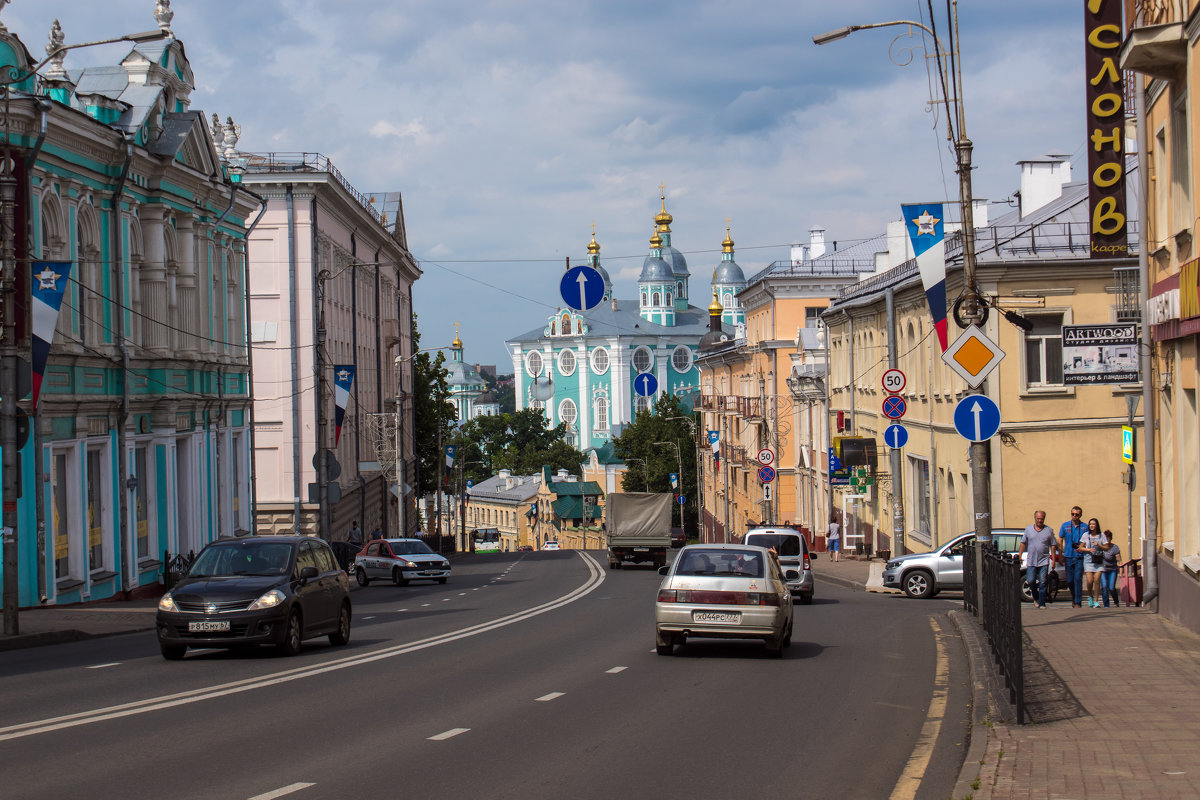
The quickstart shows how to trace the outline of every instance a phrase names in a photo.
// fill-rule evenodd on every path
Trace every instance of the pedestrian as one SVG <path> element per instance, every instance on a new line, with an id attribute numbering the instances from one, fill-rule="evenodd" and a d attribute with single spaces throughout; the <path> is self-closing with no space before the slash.
<path id="1" fill-rule="evenodd" d="M 837 520 L 836 515 L 831 517 L 827 530 L 827 548 L 831 554 L 831 560 L 835 563 L 839 562 L 840 558 L 840 525 Z"/>
<path id="2" fill-rule="evenodd" d="M 1104 554 L 1101 548 L 1105 541 L 1104 533 L 1097 519 L 1092 517 L 1088 522 L 1088 528 L 1081 538 L 1079 546 L 1080 559 L 1083 563 L 1084 577 L 1084 590 L 1088 596 L 1090 608 L 1100 607 L 1099 598 L 1104 560 Z"/>
<path id="3" fill-rule="evenodd" d="M 379 526 L 377 524 L 370 535 L 370 540 L 374 541 L 379 540 L 383 538 L 383 534 Z"/>
<path id="4" fill-rule="evenodd" d="M 1039 510 L 1034 512 L 1034 523 L 1026 528 L 1021 538 L 1017 558 L 1022 554 L 1027 554 L 1026 563 L 1026 581 L 1029 585 L 1031 596 L 1036 602 L 1038 609 L 1046 608 L 1047 574 L 1056 554 L 1056 546 L 1053 529 L 1045 525 L 1045 511 Z"/>
<path id="5" fill-rule="evenodd" d="M 363 541 L 363 535 L 357 520 L 354 520 L 350 529 L 347 540 L 349 544 L 356 548 L 361 548 Z"/>
<path id="6" fill-rule="evenodd" d="M 1103 557 L 1103 571 L 1101 575 L 1101 588 L 1103 596 L 1103 607 L 1108 608 L 1111 595 L 1114 606 L 1119 607 L 1120 603 L 1119 594 L 1116 585 L 1121 551 L 1112 536 L 1111 531 L 1106 530 L 1102 533 L 1106 541 L 1101 546 Z"/>
<path id="7" fill-rule="evenodd" d="M 1072 599 L 1072 607 L 1082 607 L 1083 573 L 1083 559 L 1077 549 L 1081 538 L 1088 528 L 1082 520 L 1082 509 L 1078 506 L 1071 508 L 1071 519 L 1060 526 L 1059 535 L 1059 549 L 1065 558 L 1066 576 Z"/>

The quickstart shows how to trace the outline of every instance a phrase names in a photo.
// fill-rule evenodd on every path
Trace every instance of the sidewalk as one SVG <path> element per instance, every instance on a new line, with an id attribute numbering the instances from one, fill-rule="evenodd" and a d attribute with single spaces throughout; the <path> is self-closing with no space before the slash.
<path id="1" fill-rule="evenodd" d="M 59 643 L 154 629 L 158 598 L 151 598 L 131 601 L 117 601 L 65 606 L 50 606 L 21 609 L 18 615 L 19 634 L 12 636 L 0 633 L 0 652 L 28 647 Z"/>
<path id="2" fill-rule="evenodd" d="M 1149 798 L 1200 797 L 1200 637 L 1144 608 L 1072 609 L 1063 594 L 1043 611 L 1023 604 L 1026 725 L 1018 725 L 985 638 L 972 616 L 957 608 L 949 614 L 962 637 L 969 657 L 975 704 L 971 743 L 952 798 L 1094 798 Z M 872 562 L 845 558 L 834 565 L 823 552 L 813 564 L 819 598 L 823 581 L 865 590 Z"/>

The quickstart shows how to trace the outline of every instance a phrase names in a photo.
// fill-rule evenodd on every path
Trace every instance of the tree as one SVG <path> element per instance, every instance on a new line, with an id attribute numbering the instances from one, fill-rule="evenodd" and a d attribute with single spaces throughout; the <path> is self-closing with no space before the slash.
<path id="1" fill-rule="evenodd" d="M 541 409 L 529 408 L 514 413 L 478 417 L 465 423 L 454 435 L 459 447 L 458 457 L 463 459 L 466 476 L 477 482 L 506 468 L 518 475 L 539 474 L 543 466 L 550 466 L 553 471 L 564 469 L 576 474 L 585 459 L 580 451 L 566 443 L 567 428 L 565 423 L 550 429 L 546 427 L 546 419 Z"/>
<path id="2" fill-rule="evenodd" d="M 623 491 L 642 491 L 647 489 L 652 492 L 673 492 L 669 478 L 670 473 L 678 472 L 679 493 L 687 497 L 683 511 L 684 527 L 693 531 L 698 529 L 698 516 L 696 474 L 696 444 L 687 420 L 693 420 L 693 426 L 697 425 L 695 414 L 676 396 L 664 393 L 655 404 L 653 411 L 645 410 L 638 412 L 634 420 L 614 442 L 614 453 L 629 465 L 623 478 L 622 487 Z M 677 460 L 675 447 L 662 445 L 657 442 L 673 443 L 679 447 Z"/>
<path id="3" fill-rule="evenodd" d="M 439 447 L 439 430 L 443 446 L 451 443 L 457 412 L 451 400 L 447 381 L 449 373 L 444 366 L 445 356 L 440 351 L 435 354 L 419 352 L 413 359 L 413 403 L 415 448 L 417 461 L 416 487 L 418 495 L 422 496 L 436 490 L 439 463 L 444 463 L 444 453 Z M 417 316 L 413 314 L 412 337 L 414 352 L 420 349 L 420 337 L 417 328 Z"/>

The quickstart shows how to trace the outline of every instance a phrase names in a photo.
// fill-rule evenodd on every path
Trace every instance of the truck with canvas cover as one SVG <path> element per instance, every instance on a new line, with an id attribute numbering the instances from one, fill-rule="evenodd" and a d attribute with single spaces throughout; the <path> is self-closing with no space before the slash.
<path id="1" fill-rule="evenodd" d="M 609 494 L 606 501 L 605 518 L 608 546 L 609 569 L 618 569 L 625 563 L 653 562 L 657 568 L 667 563 L 667 552 L 671 544 L 672 510 L 672 495 L 668 493 L 650 493 L 623 492 Z"/>

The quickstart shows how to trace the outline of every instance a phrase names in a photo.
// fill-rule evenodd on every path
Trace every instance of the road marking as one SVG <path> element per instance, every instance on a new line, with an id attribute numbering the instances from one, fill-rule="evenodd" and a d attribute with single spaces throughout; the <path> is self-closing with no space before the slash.
<path id="1" fill-rule="evenodd" d="M 432 604 L 428 603 L 423 603 L 421 607 L 428 607 Z"/>
<path id="2" fill-rule="evenodd" d="M 628 668 L 625 666 L 617 666 L 606 670 L 606 673 L 611 674 L 615 674 L 623 671 Z"/>
<path id="3" fill-rule="evenodd" d="M 458 596 L 464 596 L 467 594 L 464 592 L 460 592 L 462 593 L 458 593 Z"/>
<path id="4" fill-rule="evenodd" d="M 63 729 L 165 709 L 281 684 L 392 658 L 509 626 L 557 609 L 581 599 L 599 587 L 605 579 L 605 572 L 591 555 L 576 550 L 588 569 L 588 577 L 584 582 L 564 595 L 536 606 L 485 622 L 416 641 L 384 647 L 377 651 L 334 659 L 318 665 L 298 667 L 266 675 L 65 715 L 0 727 L 0 742 Z"/>
<path id="5" fill-rule="evenodd" d="M 447 602 L 451 599 L 447 597 L 448 598 L 442 598 L 442 602 Z"/>
<path id="6" fill-rule="evenodd" d="M 547 702 L 558 698 L 565 694 L 561 692 L 553 692 L 540 697 L 535 699 L 536 702 Z"/>
<path id="7" fill-rule="evenodd" d="M 86 669 L 100 669 L 118 665 L 122 662 L 111 662 L 109 663 L 105 663 L 87 666 Z"/>
<path id="8" fill-rule="evenodd" d="M 912 800 L 916 795 L 931 759 L 945 714 L 949 688 L 949 666 L 945 643 L 946 636 L 936 619 L 931 617 L 929 621 L 934 633 L 936 648 L 936 665 L 933 692 L 925 720 L 913 750 L 901 775 L 890 796 L 890 800 Z"/>
<path id="9" fill-rule="evenodd" d="M 465 728 L 453 728 L 442 733 L 429 737 L 428 740 L 437 741 L 442 741 L 469 731 L 471 729 Z"/>
<path id="10" fill-rule="evenodd" d="M 399 611 L 397 612 L 406 612 L 410 609 L 406 608 L 402 608 L 397 610 Z"/>
<path id="11" fill-rule="evenodd" d="M 298 782 L 280 788 L 270 792 L 254 796 L 248 800 L 271 800 L 315 785 L 315 783 L 307 782 Z"/>
<path id="12" fill-rule="evenodd" d="M 372 616 L 365 616 L 360 619 L 364 620 L 368 620 L 376 618 L 374 615 L 370 615 Z"/>

